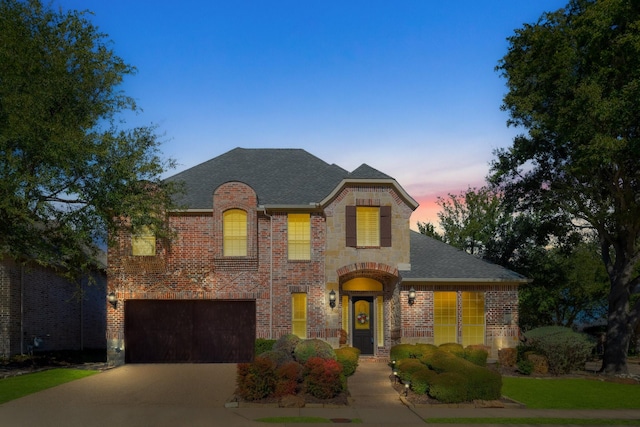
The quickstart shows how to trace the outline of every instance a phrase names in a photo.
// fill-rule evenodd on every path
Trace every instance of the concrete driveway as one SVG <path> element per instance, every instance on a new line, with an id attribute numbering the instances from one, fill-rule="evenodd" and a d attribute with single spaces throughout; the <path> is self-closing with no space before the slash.
<path id="1" fill-rule="evenodd" d="M 253 425 L 249 420 L 241 419 L 232 412 L 225 410 L 224 403 L 234 393 L 236 364 L 179 364 L 163 365 L 126 365 L 34 394 L 0 405 L 0 426 L 170 426 Z"/>

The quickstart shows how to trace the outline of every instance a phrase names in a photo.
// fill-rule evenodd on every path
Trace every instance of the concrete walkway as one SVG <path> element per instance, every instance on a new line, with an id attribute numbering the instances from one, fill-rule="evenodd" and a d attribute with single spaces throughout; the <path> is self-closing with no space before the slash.
<path id="1" fill-rule="evenodd" d="M 389 376 L 390 370 L 385 363 L 361 363 L 355 375 L 348 380 L 352 403 L 348 407 L 287 409 L 281 408 L 225 408 L 224 404 L 233 393 L 236 372 L 234 364 L 127 365 L 34 394 L 0 405 L 0 426 L 21 427 L 44 426 L 48 427 L 103 426 L 133 427 L 220 426 L 272 426 L 301 427 L 309 424 L 265 424 L 254 420 L 266 417 L 314 416 L 340 421 L 357 418 L 361 419 L 364 426 L 399 426 L 403 427 L 426 426 L 422 419 L 433 418 L 498 417 L 522 418 L 531 417 L 631 419 L 640 421 L 640 403 L 638 410 L 602 411 L 570 411 L 515 409 L 435 408 L 411 408 L 404 405 L 391 385 Z"/>

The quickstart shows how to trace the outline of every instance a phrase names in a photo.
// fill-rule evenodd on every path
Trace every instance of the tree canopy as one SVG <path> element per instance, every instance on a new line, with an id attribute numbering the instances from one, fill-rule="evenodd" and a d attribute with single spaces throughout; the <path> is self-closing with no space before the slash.
<path id="1" fill-rule="evenodd" d="M 511 147 L 497 151 L 492 167 L 491 182 L 501 186 L 506 198 L 524 208 L 532 208 L 578 228 L 592 228 L 597 234 L 602 258 L 609 280 L 607 339 L 605 345 L 603 370 L 610 373 L 627 372 L 626 356 L 632 331 L 639 321 L 640 301 L 631 299 L 639 284 L 638 266 L 640 258 L 640 101 L 640 2 L 633 0 L 572 0 L 564 9 L 543 14 L 535 24 L 526 24 L 510 37 L 508 51 L 496 68 L 506 80 L 508 90 L 502 108 L 510 114 L 508 124 L 527 131 L 515 138 Z"/>
<path id="2" fill-rule="evenodd" d="M 0 0 L 0 195 L 0 254 L 18 259 L 34 259 L 44 265 L 57 266 L 69 271 L 81 271 L 95 261 L 95 242 L 105 242 L 107 234 L 122 225 L 122 218 L 129 218 L 128 224 L 144 223 L 162 231 L 163 212 L 171 206 L 172 187 L 160 179 L 161 174 L 174 165 L 171 160 L 163 159 L 159 150 L 160 142 L 154 126 L 126 129 L 119 113 L 137 110 L 136 102 L 118 89 L 124 78 L 135 73 L 135 69 L 115 54 L 107 37 L 89 21 L 90 12 L 53 10 L 37 0 Z"/>

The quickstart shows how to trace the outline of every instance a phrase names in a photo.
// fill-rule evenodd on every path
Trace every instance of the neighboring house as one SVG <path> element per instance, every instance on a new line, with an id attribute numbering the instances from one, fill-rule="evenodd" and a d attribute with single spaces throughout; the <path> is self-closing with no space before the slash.
<path id="1" fill-rule="evenodd" d="M 494 356 L 499 348 L 517 346 L 518 285 L 527 281 L 521 275 L 484 261 L 438 241 L 410 230 L 410 217 L 418 204 L 393 178 L 365 164 L 351 172 L 325 162 L 301 149 L 247 149 L 237 148 L 169 178 L 184 183 L 186 194 L 179 200 L 184 210 L 169 213 L 169 221 L 175 235 L 169 242 L 157 239 L 145 229 L 131 235 L 121 232 L 118 245 L 110 249 L 108 287 L 115 301 L 107 310 L 108 359 L 113 365 L 128 362 L 238 362 L 252 359 L 255 338 L 275 338 L 291 332 L 303 338 L 321 338 L 337 348 L 342 329 L 347 332 L 348 344 L 358 347 L 365 356 L 385 358 L 393 345 L 403 342 L 481 344 L 490 347 Z"/>
<path id="2" fill-rule="evenodd" d="M 57 274 L 53 269 L 44 267 L 34 262 L 18 263 L 8 258 L 0 258 L 0 359 L 19 354 L 27 354 L 37 351 L 106 349 L 105 329 L 106 325 L 106 263 L 95 270 L 91 281 L 85 278 L 79 283 L 72 283 Z"/>

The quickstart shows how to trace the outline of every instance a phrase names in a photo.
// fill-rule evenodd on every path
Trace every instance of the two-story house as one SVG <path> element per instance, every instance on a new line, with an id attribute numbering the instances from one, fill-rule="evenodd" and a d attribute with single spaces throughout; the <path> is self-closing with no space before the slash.
<path id="1" fill-rule="evenodd" d="M 276 338 L 289 332 L 304 338 L 320 338 L 338 347 L 341 334 L 346 333 L 347 343 L 360 348 L 363 356 L 388 357 L 391 346 L 403 342 L 482 344 L 494 350 L 517 345 L 518 285 L 527 280 L 516 273 L 474 257 L 441 242 L 410 230 L 410 215 L 419 205 L 393 178 L 365 164 L 350 172 L 299 149 L 235 149 L 168 178 L 184 183 L 183 210 L 169 213 L 174 236 L 169 242 L 158 239 L 143 230 L 118 236 L 120 244 L 110 249 L 108 286 L 110 294 L 107 327 L 108 356 L 110 363 L 141 362 L 236 362 L 252 359 L 255 338 Z"/>

